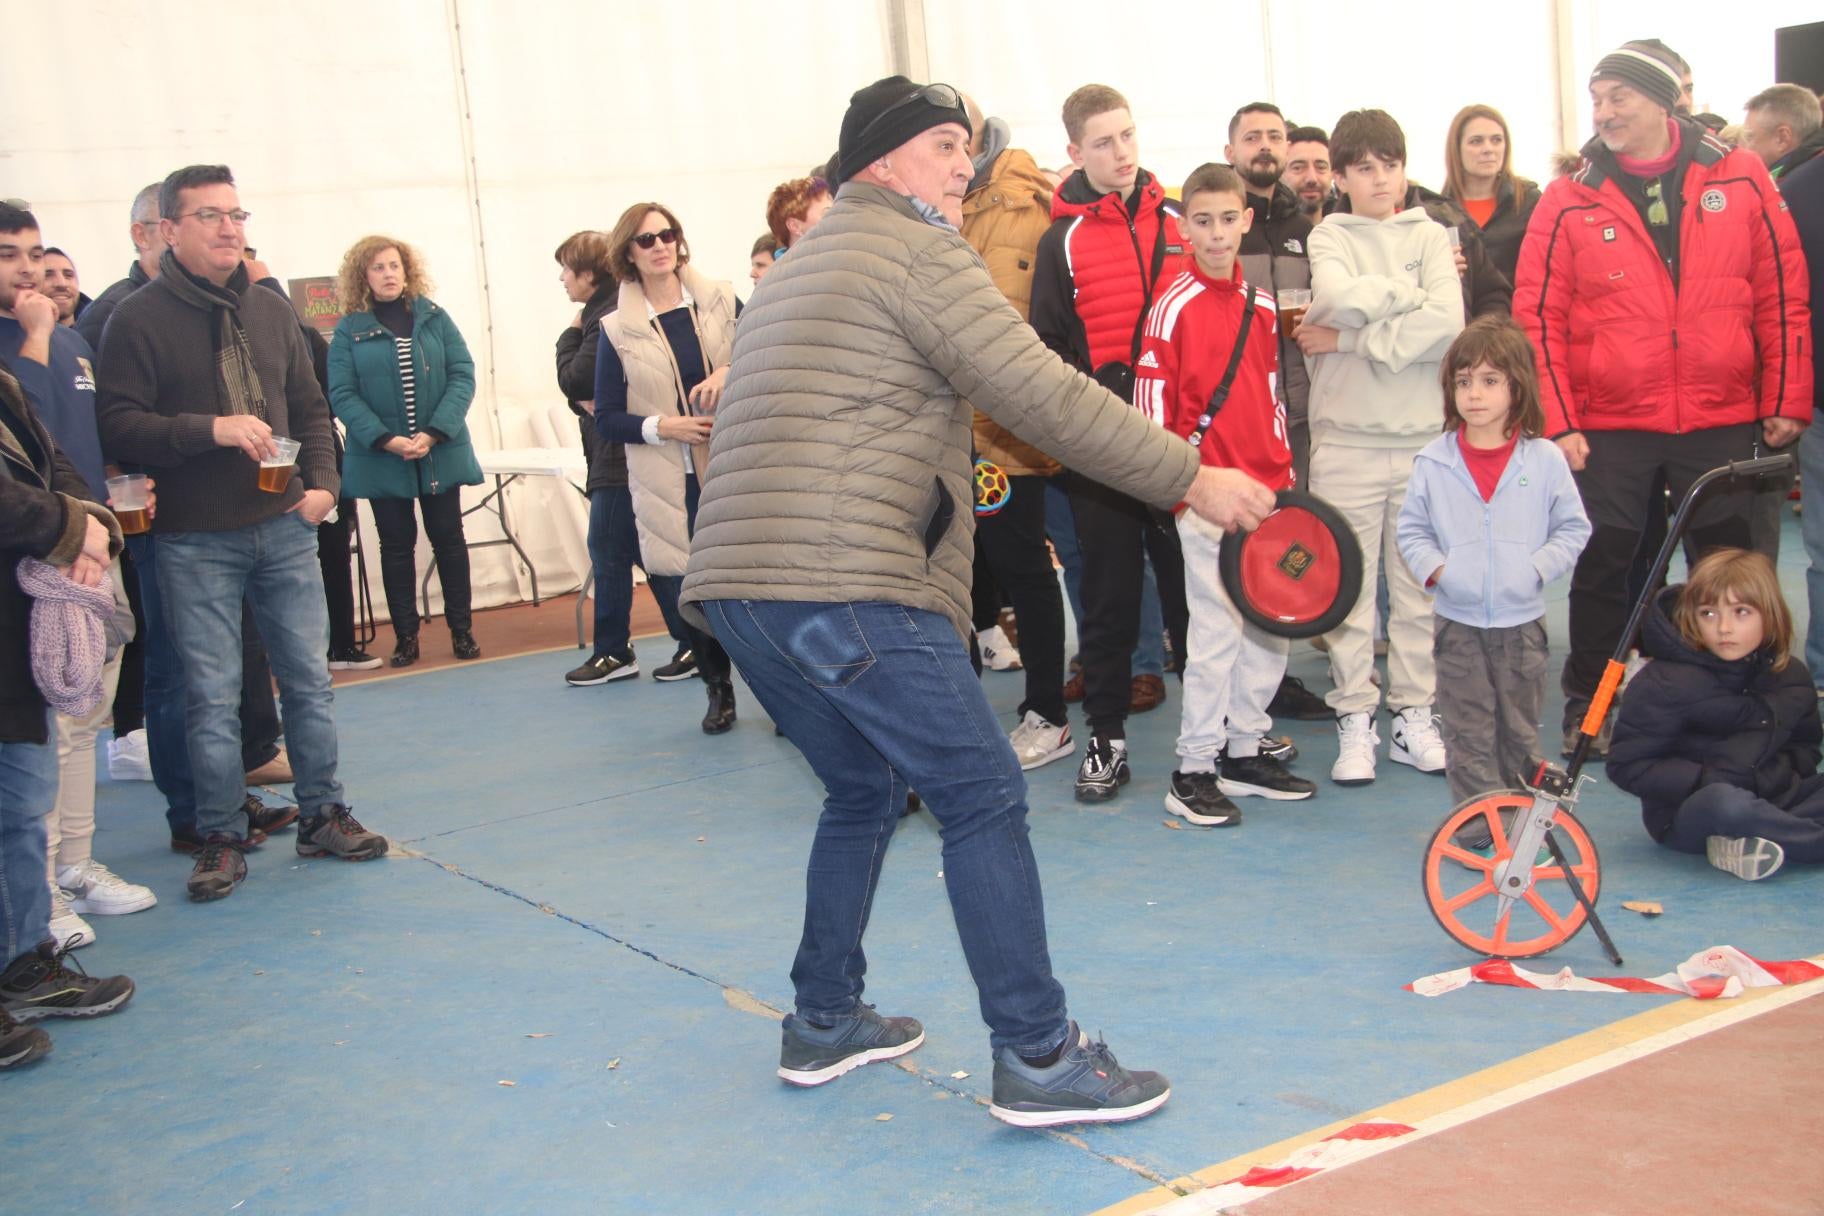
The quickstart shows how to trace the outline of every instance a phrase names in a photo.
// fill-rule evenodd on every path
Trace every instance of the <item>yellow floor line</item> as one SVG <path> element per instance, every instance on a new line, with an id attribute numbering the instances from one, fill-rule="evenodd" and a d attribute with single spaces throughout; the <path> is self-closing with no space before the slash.
<path id="1" fill-rule="evenodd" d="M 1461 1112 L 1463 1122 L 1641 1056 L 1686 1041 L 1797 1000 L 1824 994 L 1824 981 L 1815 980 L 1799 985 L 1751 990 L 1729 1001 L 1682 1000 L 1617 1021 L 1458 1079 L 1217 1163 L 1097 1212 L 1092 1216 L 1136 1216 L 1185 1194 L 1213 1186 L 1239 1176 L 1255 1166 L 1270 1166 L 1342 1129 L 1367 1120 L 1393 1121 L 1415 1126 Z M 1824 954 L 1809 960 L 1824 965 Z"/>

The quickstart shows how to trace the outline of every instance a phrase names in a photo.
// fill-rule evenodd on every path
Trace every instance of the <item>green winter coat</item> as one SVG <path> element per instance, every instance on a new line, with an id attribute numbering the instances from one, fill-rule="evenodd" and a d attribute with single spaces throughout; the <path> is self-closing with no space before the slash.
<path id="1" fill-rule="evenodd" d="M 410 437 L 393 334 L 368 310 L 341 319 L 332 338 L 328 363 L 330 404 L 349 434 L 342 479 L 342 495 L 349 498 L 413 498 L 483 481 L 464 419 L 476 392 L 473 362 L 460 333 L 448 313 L 426 297 L 412 300 L 416 431 L 434 431 L 443 436 L 424 458 L 412 462 L 375 446 L 386 435 Z"/>

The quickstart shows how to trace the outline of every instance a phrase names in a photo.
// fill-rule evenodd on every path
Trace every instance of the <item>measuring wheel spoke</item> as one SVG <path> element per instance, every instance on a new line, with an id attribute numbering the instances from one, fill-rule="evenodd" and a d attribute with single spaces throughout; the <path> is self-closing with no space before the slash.
<path id="1" fill-rule="evenodd" d="M 1543 899 L 1536 887 L 1527 891 L 1524 898 L 1528 905 L 1555 931 L 1562 934 L 1570 927 L 1569 920 L 1562 917 Z"/>
<path id="2" fill-rule="evenodd" d="M 1495 890 L 1491 878 L 1485 877 L 1479 884 L 1446 901 L 1443 906 L 1444 910 L 1453 913 L 1472 903 L 1494 894 Z"/>

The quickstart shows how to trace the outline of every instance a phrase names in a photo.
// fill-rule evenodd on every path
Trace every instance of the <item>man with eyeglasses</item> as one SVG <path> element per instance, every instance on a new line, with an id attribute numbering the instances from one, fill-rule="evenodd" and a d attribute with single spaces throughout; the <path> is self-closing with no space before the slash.
<path id="1" fill-rule="evenodd" d="M 1805 350 L 1810 328 L 1809 287 L 1796 230 L 1765 166 L 1751 151 L 1731 151 L 1699 123 L 1673 114 L 1682 90 L 1678 68 L 1655 46 L 1635 41 L 1603 57 L 1589 80 L 1596 135 L 1583 149 L 1581 169 L 1549 185 L 1529 224 L 1518 267 L 1513 313 L 1534 341 L 1547 428 L 1574 469 L 1593 533 L 1574 571 L 1570 595 L 1570 651 L 1563 671 L 1565 745 L 1569 749 L 1629 613 L 1628 575 L 1662 480 L 1676 500 L 1704 470 L 1793 442 L 1812 419 L 1813 371 Z M 1751 544 L 1748 486 L 1706 496 L 1694 515 L 1688 539 L 1694 550 Z M 1594 752 L 1606 755 L 1606 734 Z"/>
<path id="2" fill-rule="evenodd" d="M 170 636 L 187 685 L 189 750 L 202 848 L 187 886 L 192 900 L 215 900 L 231 894 L 248 872 L 243 852 L 258 841 L 245 809 L 238 722 L 242 600 L 250 600 L 279 682 L 301 820 L 295 847 L 300 855 L 365 860 L 385 854 L 388 842 L 353 819 L 336 776 L 338 746 L 327 663 L 329 629 L 317 549 L 317 526 L 335 503 L 339 483 L 328 410 L 292 310 L 278 294 L 252 284 L 243 257 L 247 219 L 227 166 L 195 165 L 172 172 L 160 188 L 160 235 L 167 246 L 157 279 L 119 304 L 103 338 L 98 408 L 104 445 L 112 459 L 146 468 L 159 481 L 160 509 L 152 528 Z M 263 490 L 262 463 L 278 465 L 280 436 L 302 445 L 278 492 Z"/>
<path id="3" fill-rule="evenodd" d="M 970 405 L 1072 467 L 1160 509 L 1183 503 L 1227 529 L 1255 526 L 1272 509 L 1273 493 L 1238 470 L 1198 467 L 1195 452 L 1050 352 L 1005 298 L 959 229 L 971 180 L 970 124 L 957 91 L 893 76 L 854 93 L 842 123 L 835 206 L 758 285 L 735 340 L 731 370 L 717 416 L 683 599 L 687 614 L 705 618 L 762 705 L 809 761 L 827 791 L 807 874 L 804 929 L 793 971 L 795 1010 L 783 1020 L 779 1077 L 797 1086 L 823 1085 L 857 1066 L 910 1053 L 925 1039 L 916 1019 L 882 1016 L 862 1000 L 866 959 L 861 945 L 883 859 L 910 787 L 918 790 L 941 828 L 946 889 L 995 1055 L 991 1115 L 1021 1127 L 1138 1118 L 1159 1108 L 1171 1092 L 1159 1073 L 1128 1070 L 1070 1019 L 1051 967 L 1037 868 L 1028 839 L 1026 786 L 1019 763 L 971 666 L 967 646 L 973 538 Z"/>

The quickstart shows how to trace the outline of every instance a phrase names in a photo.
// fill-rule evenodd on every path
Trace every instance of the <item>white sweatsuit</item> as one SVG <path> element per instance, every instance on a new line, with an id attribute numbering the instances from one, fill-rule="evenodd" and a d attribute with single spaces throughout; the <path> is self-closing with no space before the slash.
<path id="1" fill-rule="evenodd" d="M 1380 697 L 1371 679 L 1375 588 L 1384 553 L 1390 595 L 1388 700 L 1395 708 L 1430 707 L 1435 695 L 1430 601 L 1397 552 L 1395 533 L 1414 457 L 1443 427 L 1442 358 L 1464 324 L 1461 284 L 1443 227 L 1415 207 L 1381 221 L 1339 211 L 1314 228 L 1308 241 L 1314 297 L 1305 322 L 1339 329 L 1339 351 L 1310 359 L 1311 489 L 1346 517 L 1355 531 L 1365 557 L 1362 593 L 1347 619 L 1328 636 L 1334 688 L 1326 699 L 1337 715 L 1375 711 Z"/>

